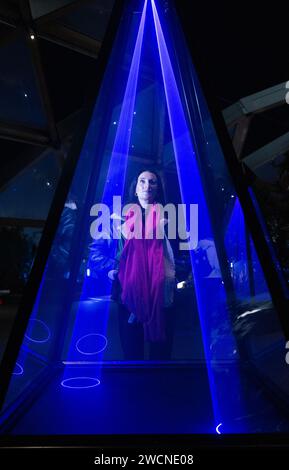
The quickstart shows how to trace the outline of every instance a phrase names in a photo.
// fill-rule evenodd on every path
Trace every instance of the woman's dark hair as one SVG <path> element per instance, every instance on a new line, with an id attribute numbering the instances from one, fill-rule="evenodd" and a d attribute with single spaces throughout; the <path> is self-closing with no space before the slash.
<path id="1" fill-rule="evenodd" d="M 156 202 L 160 203 L 160 204 L 164 205 L 165 203 L 164 193 L 162 180 L 158 172 L 155 170 L 151 168 L 144 167 L 143 169 L 139 170 L 139 171 L 132 181 L 129 188 L 128 202 L 133 203 L 138 202 L 138 199 L 136 195 L 135 195 L 138 179 L 141 173 L 146 172 L 150 172 L 154 174 L 156 176 L 158 185 L 158 190 L 156 196 Z"/>

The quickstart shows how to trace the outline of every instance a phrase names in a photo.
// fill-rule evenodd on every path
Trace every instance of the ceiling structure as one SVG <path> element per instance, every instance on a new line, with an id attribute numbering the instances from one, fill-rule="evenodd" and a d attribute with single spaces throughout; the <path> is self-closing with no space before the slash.
<path id="1" fill-rule="evenodd" d="M 4 189 L 11 180 L 25 168 L 30 165 L 48 148 L 54 149 L 62 165 L 65 155 L 66 139 L 73 131 L 74 126 L 77 122 L 77 113 L 84 103 L 88 86 L 96 71 L 98 55 L 113 7 L 114 0 L 43 0 L 24 0 L 14 1 L 2 0 L 0 4 L 0 53 L 2 72 L 0 79 L 0 97 L 2 104 L 2 113 L 0 110 L 0 166 L 1 170 L 0 183 L 0 190 Z"/>
<path id="2" fill-rule="evenodd" d="M 285 101 L 287 82 L 285 82 L 253 94 L 242 98 L 230 106 L 223 110 L 223 115 L 228 129 L 234 128 L 233 135 L 233 143 L 237 157 L 249 167 L 255 173 L 259 168 L 275 160 L 275 158 L 289 153 L 288 110 L 288 105 Z M 257 125 L 261 126 L 261 136 Z M 261 119 L 258 120 L 259 115 Z"/>

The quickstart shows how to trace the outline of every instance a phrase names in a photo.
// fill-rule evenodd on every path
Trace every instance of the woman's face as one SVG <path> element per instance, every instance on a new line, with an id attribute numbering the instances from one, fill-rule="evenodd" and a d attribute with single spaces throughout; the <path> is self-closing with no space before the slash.
<path id="1" fill-rule="evenodd" d="M 147 204 L 154 202 L 158 191 L 158 181 L 156 176 L 153 172 L 145 171 L 139 175 L 137 182 L 136 189 L 136 193 L 140 203 Z"/>

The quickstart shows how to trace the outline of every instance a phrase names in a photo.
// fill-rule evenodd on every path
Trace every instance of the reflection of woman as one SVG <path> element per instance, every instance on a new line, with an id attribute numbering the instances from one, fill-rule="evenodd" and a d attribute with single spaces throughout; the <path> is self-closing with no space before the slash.
<path id="1" fill-rule="evenodd" d="M 68 278 L 69 274 L 70 265 L 69 267 L 70 254 L 72 239 L 76 221 L 78 208 L 77 203 L 77 198 L 73 195 L 70 194 L 64 206 L 57 232 L 56 239 L 52 248 L 51 260 L 49 266 L 49 274 L 53 279 Z"/>
<path id="2" fill-rule="evenodd" d="M 134 187 L 134 194 L 136 203 L 131 206 L 126 215 L 126 219 L 121 231 L 124 235 L 119 252 L 119 267 L 116 273 L 121 290 L 119 309 L 120 335 L 125 359 L 144 359 L 144 340 L 150 344 L 150 359 L 169 359 L 172 345 L 173 315 L 173 301 L 175 282 L 175 270 L 173 252 L 163 229 L 166 222 L 162 217 L 159 203 L 163 202 L 161 197 L 162 189 L 160 178 L 154 171 L 145 170 L 138 174 Z"/>

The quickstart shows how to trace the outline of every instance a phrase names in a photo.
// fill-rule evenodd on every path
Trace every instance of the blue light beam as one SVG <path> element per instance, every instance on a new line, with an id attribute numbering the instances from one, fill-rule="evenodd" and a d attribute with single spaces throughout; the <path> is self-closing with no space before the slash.
<path id="1" fill-rule="evenodd" d="M 186 120 L 181 100 L 171 62 L 156 7 L 154 0 L 151 0 L 156 35 L 160 60 L 170 125 L 180 187 L 182 200 L 188 207 L 190 203 L 197 203 L 199 208 L 200 225 L 204 234 L 211 235 L 212 231 L 199 172 L 196 160 L 196 152 L 193 146 L 189 129 Z M 205 354 L 209 381 L 216 424 L 221 422 L 220 412 L 217 400 L 217 389 L 211 365 L 210 356 L 210 346 L 209 342 L 210 332 L 206 324 L 207 321 L 206 314 L 208 314 L 206 302 L 208 297 L 208 292 L 204 293 L 198 281 L 198 274 L 194 264 L 192 251 L 190 251 L 192 268 L 195 283 L 197 300 Z"/>
<path id="2" fill-rule="evenodd" d="M 145 0 L 138 32 L 132 60 L 122 105 L 111 157 L 107 174 L 107 181 L 103 193 L 102 202 L 109 205 L 112 201 L 112 196 L 119 195 L 123 195 L 127 165 L 127 161 L 129 150 L 135 103 L 137 86 L 139 74 L 139 70 L 142 47 L 147 6 L 147 0 Z"/>
<path id="3" fill-rule="evenodd" d="M 118 195 L 122 196 L 124 189 L 126 171 L 134 112 L 137 86 L 139 74 L 139 70 L 143 40 L 146 14 L 147 8 L 147 0 L 145 0 L 137 35 L 131 64 L 121 108 L 120 115 L 118 122 L 114 121 L 113 124 L 117 125 L 117 129 L 112 152 L 107 173 L 106 181 L 102 197 L 102 202 L 110 206 L 113 196 Z M 87 296 L 87 279 L 85 278 L 83 283 L 81 296 L 76 317 L 70 344 L 70 349 L 67 356 L 69 361 L 73 354 L 75 344 L 79 345 L 78 332 L 83 321 L 82 308 L 82 302 Z M 97 334 L 101 335 L 106 333 L 109 310 L 109 304 L 104 304 L 102 314 L 101 331 Z M 92 262 L 90 257 L 87 264 L 87 269 L 90 269 Z M 97 373 L 101 374 L 101 365 L 99 365 Z M 64 373 L 65 378 L 68 371 Z M 114 242 L 116 248 L 116 240 Z M 107 280 L 108 284 L 111 281 Z M 100 353 L 103 352 L 105 348 Z"/>

